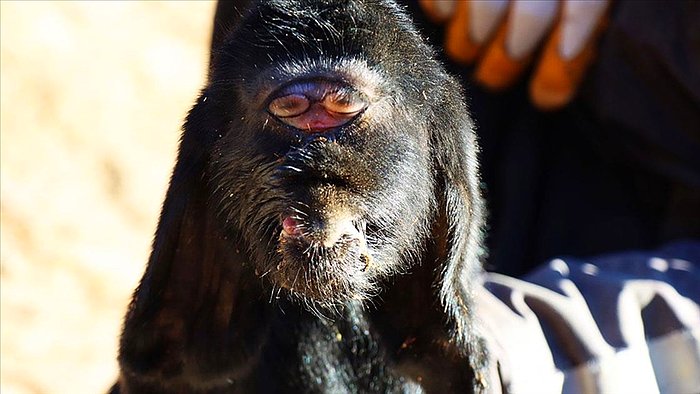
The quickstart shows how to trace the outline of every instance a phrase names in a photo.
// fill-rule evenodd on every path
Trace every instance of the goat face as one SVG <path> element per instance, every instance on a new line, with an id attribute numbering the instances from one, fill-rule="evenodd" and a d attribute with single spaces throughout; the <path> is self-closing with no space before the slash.
<path id="1" fill-rule="evenodd" d="M 377 293 L 378 284 L 389 275 L 404 271 L 420 251 L 435 209 L 436 159 L 432 153 L 434 121 L 442 89 L 448 81 L 417 34 L 391 4 L 355 1 L 270 1 L 252 9 L 215 55 L 209 86 L 200 99 L 198 106 L 218 109 L 207 113 L 227 120 L 217 131 L 209 167 L 212 204 L 229 237 L 241 241 L 258 275 L 271 281 L 273 294 L 281 290 L 313 306 L 335 306 L 353 299 L 363 300 Z"/>

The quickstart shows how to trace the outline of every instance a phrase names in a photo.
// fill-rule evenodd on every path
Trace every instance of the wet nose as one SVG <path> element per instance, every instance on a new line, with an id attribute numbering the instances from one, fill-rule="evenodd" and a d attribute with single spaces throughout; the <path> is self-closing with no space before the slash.
<path id="1" fill-rule="evenodd" d="M 274 93 L 266 110 L 282 122 L 299 130 L 310 133 L 318 133 L 339 127 L 351 121 L 367 107 L 367 103 L 362 94 L 351 86 L 340 82 L 323 80 L 313 80 L 292 83 Z"/>

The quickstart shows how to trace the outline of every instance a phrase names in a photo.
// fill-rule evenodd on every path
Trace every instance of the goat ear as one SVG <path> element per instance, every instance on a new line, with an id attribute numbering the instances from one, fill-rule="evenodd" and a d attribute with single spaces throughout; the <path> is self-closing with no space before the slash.
<path id="1" fill-rule="evenodd" d="M 210 65 L 214 62 L 216 54 L 218 53 L 228 33 L 236 27 L 242 18 L 245 12 L 250 6 L 252 0 L 230 0 L 226 1 L 218 1 L 216 7 L 213 24 L 213 28 L 210 49 Z"/>
<path id="2" fill-rule="evenodd" d="M 456 82 L 449 80 L 445 85 L 449 86 L 444 91 L 444 99 L 439 105 L 439 113 L 434 115 L 431 140 L 436 166 L 437 180 L 436 191 L 440 209 L 435 228 L 438 233 L 434 235 L 441 247 L 440 258 L 439 296 L 447 316 L 452 337 L 468 357 L 475 376 L 476 388 L 485 375 L 485 350 L 475 325 L 473 287 L 479 283 L 482 270 L 484 211 L 479 179 L 477 155 L 479 151 L 473 125 L 462 97 L 457 93 L 460 89 Z"/>
<path id="3" fill-rule="evenodd" d="M 210 206 L 210 188 L 207 171 L 216 136 L 226 123 L 225 114 L 203 95 L 188 116 L 181 141 L 178 157 L 164 203 L 147 268 L 139 286 L 135 292 L 125 320 L 120 346 L 121 386 L 138 390 L 149 390 L 146 381 L 173 381 L 185 371 L 190 375 L 199 372 L 203 374 L 216 373 L 223 369 L 231 376 L 235 376 L 237 367 L 243 364 L 255 345 L 255 326 L 259 327 L 265 306 L 256 305 L 250 300 L 261 298 L 242 294 L 253 290 L 258 281 L 245 278 L 245 257 L 236 250 L 235 243 L 224 235 Z M 243 320 L 235 317 L 242 314 L 247 317 Z"/>

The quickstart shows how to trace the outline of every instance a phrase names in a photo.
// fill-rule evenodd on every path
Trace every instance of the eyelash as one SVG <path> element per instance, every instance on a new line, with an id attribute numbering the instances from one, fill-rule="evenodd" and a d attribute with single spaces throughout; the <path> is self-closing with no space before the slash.
<path id="1" fill-rule="evenodd" d="M 366 107 L 366 103 L 358 93 L 352 89 L 344 87 L 338 87 L 329 90 L 323 89 L 328 86 L 328 83 L 315 84 L 310 82 L 293 85 L 283 89 L 281 94 L 277 95 L 268 103 L 267 108 L 269 113 L 280 118 L 292 118 L 303 114 L 316 102 L 321 103 L 327 111 L 340 115 L 352 115 L 356 114 Z M 310 92 L 321 98 L 309 97 L 307 92 Z"/>

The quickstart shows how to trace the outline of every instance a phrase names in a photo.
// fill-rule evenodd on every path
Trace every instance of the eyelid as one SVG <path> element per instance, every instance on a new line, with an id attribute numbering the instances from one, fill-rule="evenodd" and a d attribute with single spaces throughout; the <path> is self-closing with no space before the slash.
<path id="1" fill-rule="evenodd" d="M 368 104 L 362 98 L 352 92 L 338 91 L 340 92 L 332 92 L 326 95 L 323 100 L 323 104 L 326 109 L 339 114 L 353 114 L 358 112 L 365 108 Z"/>
<path id="2" fill-rule="evenodd" d="M 302 114 L 308 110 L 311 105 L 309 98 L 301 94 L 294 93 L 276 97 L 269 102 L 267 109 L 273 115 L 282 118 L 294 117 Z"/>
<path id="3" fill-rule="evenodd" d="M 295 118 L 304 114 L 313 106 L 318 104 L 329 114 L 335 114 L 335 116 L 348 117 L 354 116 L 368 107 L 368 100 L 362 92 L 342 81 L 326 80 L 298 80 L 281 87 L 270 95 L 266 107 L 266 111 L 277 118 L 284 119 Z"/>
<path id="4" fill-rule="evenodd" d="M 339 93 L 353 95 L 365 101 L 367 100 L 363 93 L 356 89 L 351 85 L 344 81 L 340 80 L 314 79 L 299 80 L 288 83 L 281 86 L 268 96 L 267 105 L 273 100 L 280 97 L 292 94 L 297 94 L 304 95 L 312 101 L 321 101 L 329 94 Z"/>

